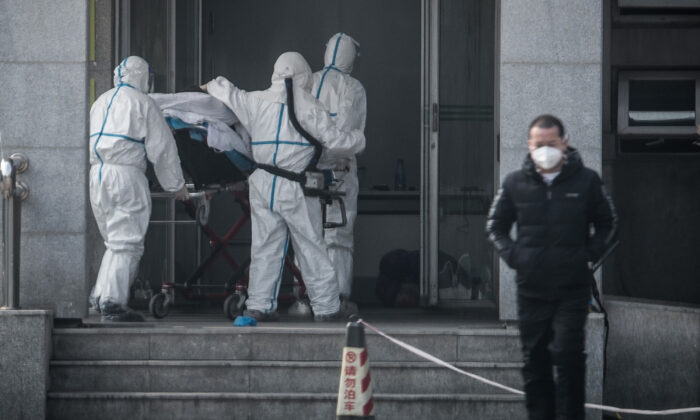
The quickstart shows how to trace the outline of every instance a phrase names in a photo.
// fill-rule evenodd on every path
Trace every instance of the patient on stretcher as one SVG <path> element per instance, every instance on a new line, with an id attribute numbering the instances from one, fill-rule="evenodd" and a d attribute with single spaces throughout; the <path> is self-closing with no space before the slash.
<path id="1" fill-rule="evenodd" d="M 177 143 L 178 152 L 185 177 L 198 189 L 214 184 L 223 184 L 244 181 L 255 168 L 251 156 L 250 137 L 231 110 L 218 100 L 204 93 L 190 92 L 171 94 L 150 94 L 161 109 Z"/>

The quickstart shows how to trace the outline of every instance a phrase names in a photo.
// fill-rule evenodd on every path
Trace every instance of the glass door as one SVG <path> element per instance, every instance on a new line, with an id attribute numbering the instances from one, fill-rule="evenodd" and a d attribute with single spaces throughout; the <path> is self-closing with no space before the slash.
<path id="1" fill-rule="evenodd" d="M 192 1 L 186 0 L 152 0 L 147 2 L 135 0 L 120 0 L 118 4 L 117 22 L 119 45 L 116 49 L 115 63 L 119 63 L 125 57 L 131 55 L 141 56 L 148 61 L 155 74 L 154 87 L 156 92 L 175 92 L 189 86 L 201 83 L 201 0 Z"/>
<path id="2" fill-rule="evenodd" d="M 484 234 L 487 213 L 494 193 L 496 144 L 494 132 L 495 34 L 495 3 L 489 0 L 425 0 L 423 8 L 423 93 L 422 229 L 422 278 L 421 289 L 424 305 L 461 306 L 494 301 L 494 259 L 492 249 Z"/>
<path id="3" fill-rule="evenodd" d="M 201 84 L 201 0 L 117 0 L 115 18 L 117 44 L 115 48 L 115 63 L 119 63 L 127 56 L 136 55 L 146 59 L 155 75 L 154 90 L 158 93 L 170 93 L 180 91 L 189 86 Z M 182 206 L 176 206 L 170 194 L 154 193 L 151 220 L 146 239 L 146 247 L 139 269 L 136 297 L 147 302 L 150 290 L 157 290 L 163 282 L 184 282 L 189 274 L 200 264 L 202 255 L 200 247 L 193 253 L 190 248 L 177 246 L 176 243 L 201 245 L 201 231 L 194 225 L 181 222 L 189 219 Z M 150 165 L 147 173 L 150 179 L 154 179 Z"/>

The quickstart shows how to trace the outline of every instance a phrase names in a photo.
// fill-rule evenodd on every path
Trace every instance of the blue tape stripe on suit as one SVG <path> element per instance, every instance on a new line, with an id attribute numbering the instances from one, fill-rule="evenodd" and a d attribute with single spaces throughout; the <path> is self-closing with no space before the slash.
<path id="1" fill-rule="evenodd" d="M 281 104 L 278 122 L 276 137 L 276 147 L 275 152 L 273 156 L 273 164 L 275 167 L 277 166 L 276 161 L 277 154 L 279 147 L 279 138 L 285 105 L 286 104 Z M 275 175 L 273 179 L 273 183 L 271 192 L 270 205 L 270 210 L 273 210 L 274 198 L 275 191 L 276 185 L 277 175 Z"/>

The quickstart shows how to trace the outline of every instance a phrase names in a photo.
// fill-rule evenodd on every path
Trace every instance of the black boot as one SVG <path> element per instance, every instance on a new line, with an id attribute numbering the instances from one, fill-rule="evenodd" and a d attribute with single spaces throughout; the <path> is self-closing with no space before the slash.
<path id="1" fill-rule="evenodd" d="M 101 304 L 101 320 L 104 322 L 142 322 L 146 319 L 141 314 L 124 308 L 121 305 L 108 301 Z"/>
<path id="2" fill-rule="evenodd" d="M 314 314 L 314 321 L 319 322 L 342 322 L 349 321 L 353 317 L 359 316 L 357 309 L 357 305 L 353 304 L 354 308 L 349 305 L 344 305 L 342 303 L 340 308 L 337 312 L 329 314 Z"/>
<path id="3" fill-rule="evenodd" d="M 245 309 L 242 315 L 247 317 L 252 318 L 259 322 L 272 322 L 279 321 L 279 315 L 277 311 L 269 312 L 265 313 L 265 312 L 253 309 Z"/>
<path id="4" fill-rule="evenodd" d="M 89 309 L 94 311 L 98 314 L 101 314 L 101 309 L 99 304 L 100 300 L 100 299 L 99 295 L 98 297 L 93 299 L 92 296 L 89 300 Z"/>

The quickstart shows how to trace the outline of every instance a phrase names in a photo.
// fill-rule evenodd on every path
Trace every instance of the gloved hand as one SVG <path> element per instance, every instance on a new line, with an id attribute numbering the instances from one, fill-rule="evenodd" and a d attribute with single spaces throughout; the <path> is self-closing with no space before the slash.
<path id="1" fill-rule="evenodd" d="M 179 190 L 174 193 L 174 198 L 177 200 L 181 201 L 185 201 L 189 199 L 189 194 L 186 185 L 182 185 L 184 186 Z"/>

